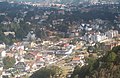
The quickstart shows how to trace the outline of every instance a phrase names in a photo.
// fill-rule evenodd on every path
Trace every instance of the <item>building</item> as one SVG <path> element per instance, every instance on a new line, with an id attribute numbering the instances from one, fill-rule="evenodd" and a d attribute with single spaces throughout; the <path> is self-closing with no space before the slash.
<path id="1" fill-rule="evenodd" d="M 25 41 L 28 41 L 31 40 L 29 41 L 36 40 L 36 36 L 34 32 L 32 31 L 31 31 L 27 34 L 26 38 L 22 39 Z"/>
<path id="2" fill-rule="evenodd" d="M 118 36 L 118 34 L 119 34 L 117 30 L 110 30 L 104 33 L 99 33 L 101 32 L 90 34 L 85 34 L 82 38 L 83 40 L 87 41 L 91 42 L 89 41 L 95 42 L 99 42 L 106 39 L 110 39 Z"/>
<path id="3" fill-rule="evenodd" d="M 0 43 L 0 49 L 5 49 L 6 47 L 5 43 L 1 42 Z"/>
<path id="4" fill-rule="evenodd" d="M 116 30 L 110 30 L 106 32 L 105 31 L 105 35 L 109 38 L 117 37 L 118 35 L 118 31 Z"/>

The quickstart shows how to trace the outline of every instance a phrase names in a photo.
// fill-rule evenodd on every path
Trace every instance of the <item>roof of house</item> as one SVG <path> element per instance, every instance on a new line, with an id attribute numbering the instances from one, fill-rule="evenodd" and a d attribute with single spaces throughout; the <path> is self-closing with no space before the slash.
<path id="1" fill-rule="evenodd" d="M 29 53 L 35 56 L 39 53 L 37 52 L 29 52 L 28 55 Z"/>
<path id="2" fill-rule="evenodd" d="M 73 57 L 72 61 L 79 61 L 80 59 L 80 57 Z"/>
<path id="3" fill-rule="evenodd" d="M 38 56 L 37 55 L 36 60 L 40 60 L 42 57 L 43 56 Z"/>
<path id="4" fill-rule="evenodd" d="M 26 66 L 27 65 L 23 62 L 17 62 L 19 63 L 15 64 L 15 68 L 25 68 Z"/>
<path id="5" fill-rule="evenodd" d="M 0 41 L 0 44 L 2 44 L 4 43 Z"/>

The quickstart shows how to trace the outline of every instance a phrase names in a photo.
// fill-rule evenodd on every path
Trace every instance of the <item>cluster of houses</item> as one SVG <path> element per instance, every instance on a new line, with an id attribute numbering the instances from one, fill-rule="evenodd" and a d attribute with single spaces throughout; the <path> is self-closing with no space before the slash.
<path id="1" fill-rule="evenodd" d="M 74 45 L 70 45 L 69 43 L 71 39 L 72 38 L 70 38 L 55 42 L 49 41 L 43 41 L 39 44 L 32 42 L 30 41 L 36 41 L 36 36 L 34 32 L 35 31 L 31 31 L 27 34 L 26 38 L 24 38 L 22 42 L 18 42 L 13 44 L 13 45 L 6 49 L 6 47 L 5 43 L 1 42 L 0 43 L 0 71 L 2 71 L 2 75 L 9 75 L 8 74 L 4 73 L 10 69 L 4 70 L 3 58 L 6 57 L 14 57 L 16 62 L 12 68 L 21 73 L 25 72 L 26 73 L 30 73 L 42 67 L 55 63 L 60 59 L 63 59 L 56 56 L 66 56 L 70 55 L 75 47 Z M 102 30 L 104 28 L 100 25 L 104 24 L 102 25 L 104 26 L 106 21 L 99 19 L 95 19 L 95 21 L 91 21 L 91 24 L 86 24 L 78 22 L 73 21 L 70 25 L 67 34 L 69 34 L 69 37 L 76 38 L 76 37 L 82 39 L 80 40 L 84 40 L 86 42 L 100 42 L 105 40 L 120 36 L 118 30 L 111 30 L 113 29 L 104 32 L 104 33 L 99 32 L 95 32 L 98 30 Z M 43 21 L 47 20 L 49 15 L 51 14 L 55 14 L 56 12 L 54 11 L 47 11 L 40 15 L 36 15 L 32 17 L 29 18 L 32 20 L 40 20 L 36 22 L 39 24 L 42 24 Z M 69 63 L 75 65 L 80 63 L 82 67 L 85 63 L 85 59 L 84 61 L 85 55 L 83 54 L 79 54 L 72 58 L 72 61 Z M 53 20 L 52 19 L 50 27 L 54 27 L 54 25 L 61 25 L 65 22 L 63 18 L 59 19 L 60 18 Z M 21 12 L 21 15 L 24 15 L 20 18 L 13 18 L 15 23 L 16 21 L 18 24 L 21 20 L 23 21 L 25 16 L 27 15 L 28 11 L 23 11 L 25 12 Z M 65 14 L 65 10 L 61 9 L 57 11 L 57 14 L 61 14 L 63 15 Z M 7 31 L 9 32 L 4 32 L 4 33 L 6 36 L 10 34 L 12 34 L 15 38 L 15 32 L 13 32 Z M 11 22 L 9 21 L 4 21 L 0 23 L 5 25 L 7 24 L 11 24 Z M 80 36 L 82 31 L 86 33 L 82 36 Z M 0 14 L 1 15 L 7 16 L 7 14 L 1 13 Z M 31 25 L 31 22 L 27 21 L 26 23 L 30 25 Z M 88 43 L 83 43 L 83 45 L 87 44 Z M 71 9 L 74 9 L 74 7 L 71 7 Z M 108 42 L 110 45 L 113 44 Z M 28 8 L 27 6 L 24 8 Z M 61 7 L 64 5 L 60 6 Z M 98 0 L 94 0 L 96 1 Z M 70 9 L 69 11 L 71 11 Z M 56 32 L 58 32 L 57 30 Z M 80 43 L 82 43 L 81 41 Z M 82 48 L 81 46 L 80 48 Z"/>
<path id="2" fill-rule="evenodd" d="M 37 44 L 33 42 L 26 42 L 26 41 L 14 43 L 13 45 L 8 48 L 10 49 L 1 48 L 0 55 L 1 55 L 0 58 L 1 59 L 0 62 L 0 71 L 2 71 L 1 77 L 2 76 L 11 76 L 11 71 L 12 69 L 12 74 L 14 74 L 15 76 L 22 75 L 20 76 L 25 75 L 30 75 L 35 71 L 41 68 L 42 67 L 49 66 L 47 65 L 55 64 L 61 60 L 67 57 L 72 54 L 73 51 L 76 47 L 73 45 L 69 44 L 69 43 L 71 39 L 67 38 L 63 39 L 61 39 L 61 40 L 55 43 L 56 42 L 48 41 L 44 41 L 41 43 Z M 82 66 L 85 65 L 85 55 L 84 53 L 82 54 L 83 53 L 79 54 L 73 57 L 71 61 L 68 63 L 73 66 L 73 67 L 79 64 Z M 4 57 L 11 57 L 15 58 L 15 62 L 16 61 L 12 68 L 6 69 L 2 68 L 4 67 L 3 60 Z M 79 44 L 83 46 L 82 42 Z M 18 74 L 15 75 L 16 71 Z M 58 56 L 62 56 L 63 57 L 58 57 Z M 80 46 L 79 48 L 81 48 Z"/>
<path id="3" fill-rule="evenodd" d="M 20 73 L 18 74 L 21 74 L 26 73 L 27 75 L 30 74 L 35 71 L 42 67 L 52 64 L 56 63 L 59 59 L 57 56 L 61 55 L 64 56 L 69 55 L 73 52 L 71 51 L 76 47 L 72 45 L 70 45 L 67 43 L 63 43 L 63 39 L 62 41 L 55 44 L 51 44 L 53 43 L 49 41 L 43 41 L 43 43 L 39 44 L 37 44 L 33 42 L 27 42 L 29 43 L 23 42 L 19 42 L 15 43 L 11 46 L 5 50 L 5 47 L 1 47 L 0 56 L 1 54 L 0 59 L 1 59 L 0 64 L 1 68 L 0 66 L 1 70 L 0 71 L 2 71 L 2 75 L 7 75 L 11 76 L 10 72 L 8 75 L 8 71 L 6 74 L 5 72 L 10 70 L 8 69 L 4 69 L 3 66 L 4 68 L 3 58 L 6 57 L 13 57 L 15 60 L 16 61 L 13 67 L 11 68 L 18 72 Z M 58 46 L 60 47 L 64 47 L 64 49 L 57 50 L 59 49 L 53 50 L 48 50 L 50 49 L 45 47 L 47 46 L 48 47 L 54 47 L 60 45 L 58 44 L 63 44 L 61 43 L 65 44 L 62 46 Z M 14 73 L 13 71 L 12 73 Z M 52 45 L 49 45 L 50 44 Z"/>
<path id="4" fill-rule="evenodd" d="M 94 33 L 90 34 L 92 33 L 86 34 L 82 37 L 83 40 L 91 42 L 90 41 L 96 42 L 100 42 L 107 39 L 111 39 L 118 36 L 119 34 L 117 30 L 110 30 L 108 31 L 107 31 L 103 33 L 97 32 L 98 33 Z"/>

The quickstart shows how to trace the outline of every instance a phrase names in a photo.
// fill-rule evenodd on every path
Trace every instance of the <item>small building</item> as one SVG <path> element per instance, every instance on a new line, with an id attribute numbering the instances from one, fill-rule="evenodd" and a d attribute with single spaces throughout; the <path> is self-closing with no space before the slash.
<path id="1" fill-rule="evenodd" d="M 15 64 L 14 68 L 18 70 L 20 72 L 25 72 L 26 66 L 27 65 L 23 62 L 17 62 L 19 63 Z"/>
<path id="2" fill-rule="evenodd" d="M 25 41 L 31 41 L 36 40 L 36 36 L 34 32 L 35 31 L 30 31 L 25 38 L 22 39 Z"/>
<path id="3" fill-rule="evenodd" d="M 83 66 L 84 64 L 84 55 L 78 55 L 80 56 L 73 57 L 71 64 L 72 63 L 74 65 L 82 64 L 80 65 Z"/>
<path id="4" fill-rule="evenodd" d="M 4 32 L 4 35 L 7 36 L 11 34 L 14 38 L 15 36 L 15 32 L 7 31 L 9 32 Z"/>
<path id="5" fill-rule="evenodd" d="M 109 38 L 117 37 L 118 35 L 118 31 L 116 30 L 112 30 L 105 32 L 105 35 Z"/>
<path id="6" fill-rule="evenodd" d="M 23 58 L 30 60 L 34 60 L 37 55 L 37 52 L 30 52 L 24 55 L 26 56 Z"/>
<path id="7" fill-rule="evenodd" d="M 1 57 L 6 57 L 6 51 L 2 51 L 1 53 Z"/>
<path id="8" fill-rule="evenodd" d="M 5 43 L 4 42 L 0 42 L 0 49 L 5 49 L 6 47 Z"/>

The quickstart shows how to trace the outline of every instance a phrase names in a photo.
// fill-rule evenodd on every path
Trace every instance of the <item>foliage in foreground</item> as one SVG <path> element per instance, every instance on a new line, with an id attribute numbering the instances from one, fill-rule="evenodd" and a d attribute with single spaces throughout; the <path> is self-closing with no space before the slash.
<path id="1" fill-rule="evenodd" d="M 62 74 L 62 69 L 60 67 L 56 66 L 50 66 L 48 67 L 44 67 L 34 73 L 29 77 L 32 78 L 57 78 L 61 76 Z"/>
<path id="2" fill-rule="evenodd" d="M 120 50 L 120 46 L 116 46 L 118 47 L 114 47 L 111 51 L 107 52 L 104 56 L 100 58 L 95 60 L 93 59 L 89 59 L 90 62 L 87 63 L 89 64 L 82 67 L 76 66 L 71 77 L 72 78 L 120 78 L 120 60 L 119 62 L 120 58 L 120 52 L 119 54 Z"/>

